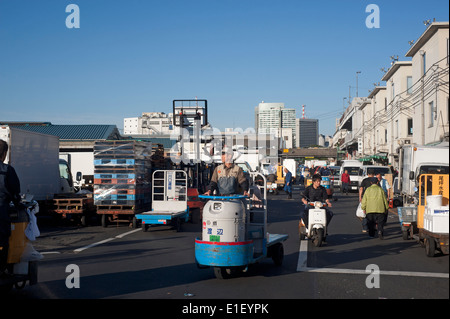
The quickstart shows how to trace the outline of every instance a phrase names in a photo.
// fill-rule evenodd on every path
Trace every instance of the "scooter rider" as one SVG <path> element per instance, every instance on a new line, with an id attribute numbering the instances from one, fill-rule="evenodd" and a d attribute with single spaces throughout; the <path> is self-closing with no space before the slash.
<path id="1" fill-rule="evenodd" d="M 308 215 L 309 210 L 313 206 L 308 205 L 308 201 L 313 202 L 318 201 L 327 203 L 327 208 L 332 206 L 327 194 L 326 188 L 321 185 L 321 181 L 322 179 L 320 174 L 315 174 L 312 178 L 312 185 L 308 186 L 303 193 L 301 201 L 305 204 L 305 208 L 299 217 L 303 220 L 304 225 L 308 225 L 308 219 L 309 213 Z M 326 208 L 327 225 L 329 224 L 334 214 L 328 209 Z"/>
<path id="2" fill-rule="evenodd" d="M 244 195 L 249 196 L 248 190 L 249 186 L 248 180 L 245 176 L 242 168 L 235 164 L 234 164 L 232 160 L 233 154 L 232 150 L 226 148 L 222 150 L 222 164 L 216 167 L 212 175 L 209 187 L 209 189 L 204 195 L 211 195 L 214 193 L 214 189 L 218 191 L 219 195 L 230 195 L 239 193 L 239 186 L 243 191 Z"/>

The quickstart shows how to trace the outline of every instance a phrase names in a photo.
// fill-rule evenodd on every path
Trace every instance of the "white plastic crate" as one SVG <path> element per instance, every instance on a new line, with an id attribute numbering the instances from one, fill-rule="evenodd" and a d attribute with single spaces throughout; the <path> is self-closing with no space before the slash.
<path id="1" fill-rule="evenodd" d="M 449 233 L 449 214 L 447 213 L 439 213 L 437 214 L 425 214 L 424 217 L 424 228 L 429 231 L 435 233 Z"/>

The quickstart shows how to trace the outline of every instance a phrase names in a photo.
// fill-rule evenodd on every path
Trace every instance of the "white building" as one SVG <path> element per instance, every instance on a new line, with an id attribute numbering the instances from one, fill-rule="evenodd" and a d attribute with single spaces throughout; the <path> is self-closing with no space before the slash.
<path id="1" fill-rule="evenodd" d="M 283 135 L 282 129 L 286 129 L 290 128 L 292 130 L 290 134 L 292 134 L 288 140 L 292 140 L 292 145 L 294 148 L 296 144 L 295 139 L 296 135 L 295 118 L 295 109 L 291 109 L 285 108 L 284 103 L 269 103 L 261 102 L 255 109 L 255 126 L 257 133 L 268 134 L 272 134 L 276 136 L 274 137 L 281 138 Z M 283 140 L 286 138 L 284 134 Z"/>
<path id="2" fill-rule="evenodd" d="M 124 118 L 124 135 L 170 135 L 173 131 L 173 113 L 166 114 L 162 112 L 144 112 L 141 117 Z"/>
<path id="3" fill-rule="evenodd" d="M 333 145 L 337 146 L 346 151 L 346 158 L 382 159 L 386 163 L 390 163 L 398 168 L 398 148 L 405 144 L 412 143 L 424 145 L 438 143 L 449 138 L 449 27 L 449 22 L 432 22 L 417 41 L 413 44 L 405 55 L 413 60 L 393 63 L 381 80 L 386 81 L 386 86 L 377 86 L 370 93 L 367 99 L 354 99 L 344 113 L 337 126 L 337 130 L 333 138 Z"/>
<path id="4" fill-rule="evenodd" d="M 413 118 L 413 142 L 421 145 L 436 143 L 449 136 L 449 22 L 432 22 L 416 42 L 409 49 L 405 56 L 412 58 L 412 79 L 413 83 L 410 99 L 414 113 Z"/>
<path id="5" fill-rule="evenodd" d="M 387 133 L 385 150 L 388 154 L 388 159 L 390 163 L 398 162 L 398 148 L 405 143 L 411 143 L 412 137 L 413 110 L 411 106 L 410 96 L 412 95 L 412 88 L 413 84 L 412 75 L 412 61 L 402 61 L 400 62 L 395 62 L 382 78 L 382 81 L 386 81 L 386 98 L 387 104 L 385 109 L 382 113 L 381 122 L 386 123 L 386 127 Z"/>

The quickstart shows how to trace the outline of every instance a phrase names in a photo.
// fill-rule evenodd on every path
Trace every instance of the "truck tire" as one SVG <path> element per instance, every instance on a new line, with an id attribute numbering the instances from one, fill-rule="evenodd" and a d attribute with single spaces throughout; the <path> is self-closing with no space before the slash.
<path id="1" fill-rule="evenodd" d="M 426 255 L 429 257 L 434 257 L 435 255 L 436 247 L 436 243 L 434 239 L 435 238 L 428 237 L 428 235 L 425 239 L 425 245 Z"/>

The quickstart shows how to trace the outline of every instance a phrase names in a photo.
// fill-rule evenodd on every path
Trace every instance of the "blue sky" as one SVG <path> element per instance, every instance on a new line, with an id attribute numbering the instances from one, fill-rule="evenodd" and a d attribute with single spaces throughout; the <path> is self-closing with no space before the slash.
<path id="1" fill-rule="evenodd" d="M 282 102 L 288 107 L 297 109 L 297 118 L 301 117 L 301 105 L 306 105 L 306 118 L 319 118 L 320 133 L 330 135 L 334 133 L 336 119 L 342 114 L 343 98 L 348 96 L 350 85 L 352 97 L 356 95 L 356 71 L 362 71 L 359 75 L 359 96 L 366 96 L 375 82 L 380 82 L 383 74 L 379 68 L 390 66 L 390 56 L 397 54 L 402 61 L 409 47 L 408 41 L 418 39 L 425 29 L 424 20 L 448 21 L 449 3 L 443 0 L 363 1 L 359 0 L 323 1 L 278 0 L 71 0 L 0 0 L 0 121 L 48 121 L 54 124 L 115 124 L 122 130 L 123 118 L 140 116 L 142 112 L 171 112 L 173 99 L 207 99 L 210 124 L 220 129 L 231 127 L 254 128 L 254 107 L 260 102 Z M 80 7 L 80 29 L 66 28 L 66 6 L 73 3 Z M 373 3 L 380 7 L 380 28 L 367 29 L 365 22 L 367 17 L 366 6 Z"/>

